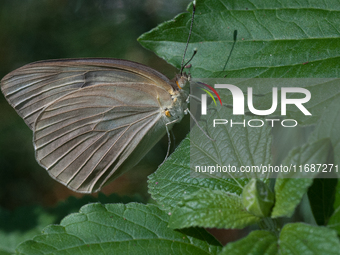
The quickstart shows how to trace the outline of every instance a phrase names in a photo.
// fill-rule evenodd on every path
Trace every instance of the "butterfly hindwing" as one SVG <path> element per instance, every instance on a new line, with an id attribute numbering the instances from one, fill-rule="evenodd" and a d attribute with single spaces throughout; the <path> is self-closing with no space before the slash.
<path id="1" fill-rule="evenodd" d="M 160 101 L 171 104 L 171 100 L 167 91 L 152 84 L 142 83 L 121 83 L 116 85 L 108 84 L 90 86 L 71 93 L 57 100 L 45 108 L 39 115 L 34 126 L 34 143 L 38 162 L 48 171 L 51 176 L 75 191 L 89 193 L 101 188 L 113 174 L 120 174 L 126 170 L 121 168 L 124 161 L 139 147 L 151 148 L 140 141 L 150 133 L 154 136 L 158 136 L 153 143 L 157 142 L 166 131 L 164 122 L 159 103 Z M 133 158 L 129 157 L 129 165 L 132 166 L 136 163 L 147 153 L 147 149 L 141 149 Z"/>

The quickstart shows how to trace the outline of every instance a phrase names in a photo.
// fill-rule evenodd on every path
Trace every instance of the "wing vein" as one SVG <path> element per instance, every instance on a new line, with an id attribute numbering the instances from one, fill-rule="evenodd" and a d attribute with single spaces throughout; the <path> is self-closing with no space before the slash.
<path id="1" fill-rule="evenodd" d="M 89 177 L 101 161 L 109 152 L 112 148 L 130 128 L 133 124 L 136 124 L 141 121 L 147 118 L 144 118 L 140 120 L 130 124 L 127 127 L 124 131 L 118 138 L 107 150 L 101 158 L 97 163 L 92 169 L 89 173 L 80 184 L 78 187 L 79 188 Z M 114 159 L 110 161 L 110 162 L 102 172 L 95 180 L 92 185 L 91 190 L 99 178 L 103 175 L 112 164 L 113 161 L 116 160 L 117 157 L 114 158 Z M 121 148 L 120 147 L 120 151 L 117 156 L 121 154 L 129 143 L 134 136 L 135 138 L 135 135 L 133 135 L 132 138 L 129 139 L 128 142 L 124 143 L 125 146 Z M 153 121 L 152 120 L 151 118 L 150 121 L 146 123 L 139 127 L 138 131 L 135 132 L 137 133 L 142 129 L 148 124 Z M 156 113 L 150 114 L 149 117 L 154 116 L 152 115 L 157 114 L 157 111 Z"/>

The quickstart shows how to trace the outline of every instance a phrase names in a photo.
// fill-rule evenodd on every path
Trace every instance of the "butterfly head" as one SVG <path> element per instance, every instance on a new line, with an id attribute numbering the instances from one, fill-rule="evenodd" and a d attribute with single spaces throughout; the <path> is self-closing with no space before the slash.
<path id="1" fill-rule="evenodd" d="M 188 85 L 191 77 L 190 74 L 188 74 L 184 72 L 185 73 L 179 74 L 178 73 L 172 81 L 175 83 L 174 89 L 175 87 L 175 90 L 181 90 L 185 89 L 189 87 Z"/>
<path id="2" fill-rule="evenodd" d="M 178 74 L 171 80 L 171 84 L 173 89 L 170 93 L 171 97 L 171 105 L 167 106 L 163 109 L 165 115 L 168 119 L 168 121 L 175 121 L 173 120 L 179 121 L 183 118 L 184 114 L 184 110 L 187 109 L 187 100 L 189 92 L 188 91 L 190 78 L 190 74 L 182 73 L 183 74 Z"/>

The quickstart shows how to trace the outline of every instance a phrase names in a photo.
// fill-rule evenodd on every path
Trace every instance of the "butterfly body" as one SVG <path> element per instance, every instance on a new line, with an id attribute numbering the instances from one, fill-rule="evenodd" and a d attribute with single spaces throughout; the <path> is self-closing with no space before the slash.
<path id="1" fill-rule="evenodd" d="M 171 80 L 155 70 L 146 66 L 130 61 L 114 59 L 65 59 L 36 62 L 22 67 L 6 75 L 1 82 L 1 89 L 6 98 L 33 131 L 33 141 L 37 160 L 48 172 L 51 176 L 71 189 L 78 192 L 89 193 L 97 191 L 104 185 L 124 172 L 130 169 L 141 160 L 174 123 L 181 120 L 187 107 L 187 92 L 180 88 L 188 81 L 186 75 Z"/>

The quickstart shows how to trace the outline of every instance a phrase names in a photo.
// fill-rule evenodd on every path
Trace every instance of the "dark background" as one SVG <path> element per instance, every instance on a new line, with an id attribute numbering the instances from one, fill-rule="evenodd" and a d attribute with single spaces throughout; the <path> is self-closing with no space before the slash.
<path id="1" fill-rule="evenodd" d="M 148 31 L 163 22 L 186 10 L 189 0 L 148 0 L 144 1 L 128 0 L 48 0 L 43 1 L 15 0 L 0 0 L 0 77 L 21 66 L 31 62 L 48 59 L 92 57 L 103 57 L 120 58 L 139 62 L 154 68 L 172 79 L 177 70 L 151 52 L 139 45 L 137 38 L 143 33 Z M 83 195 L 71 191 L 48 176 L 47 172 L 35 162 L 32 140 L 32 132 L 7 102 L 1 93 L 0 98 L 0 207 L 11 209 L 21 206 L 36 204 L 51 206 L 71 195 L 79 197 Z M 167 138 L 164 138 L 139 165 L 110 184 L 103 189 L 104 194 L 116 193 L 122 195 L 130 195 L 139 194 L 143 199 L 148 199 L 147 188 L 147 176 L 154 171 L 163 160 L 166 152 Z M 175 125 L 174 131 L 177 143 L 188 133 L 186 125 Z"/>

